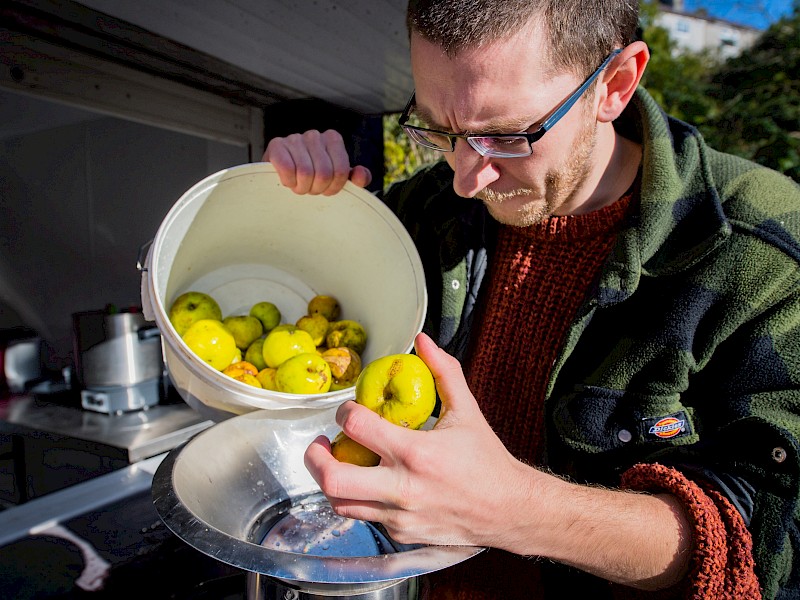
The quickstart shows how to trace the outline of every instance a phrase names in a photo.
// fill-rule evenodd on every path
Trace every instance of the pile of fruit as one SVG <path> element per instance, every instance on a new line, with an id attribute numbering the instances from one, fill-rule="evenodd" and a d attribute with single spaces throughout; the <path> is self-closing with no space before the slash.
<path id="1" fill-rule="evenodd" d="M 283 392 L 310 395 L 355 386 L 355 401 L 369 408 L 397 426 L 418 430 L 432 414 L 437 399 L 433 376 L 422 359 L 413 354 L 394 354 L 378 358 L 362 368 L 361 356 L 367 343 L 367 333 L 357 321 L 340 319 L 340 305 L 334 296 L 318 295 L 309 301 L 306 314 L 293 324 L 282 322 L 282 315 L 275 304 L 265 300 L 254 304 L 247 315 L 233 315 L 223 318 L 220 306 L 208 293 L 190 291 L 178 296 L 169 310 L 169 321 L 188 346 L 199 358 L 230 377 L 255 387 Z M 340 431 L 331 441 L 331 454 L 340 461 L 366 467 L 379 465 L 381 457 L 373 451 Z"/>
<path id="2" fill-rule="evenodd" d="M 168 316 L 174 328 L 191 350 L 202 360 L 223 373 L 246 384 L 263 389 L 304 395 L 324 393 L 353 386 L 361 371 L 361 357 L 367 342 L 366 330 L 357 321 L 340 319 L 341 309 L 338 299 L 329 295 L 317 295 L 309 301 L 306 314 L 294 323 L 284 323 L 279 308 L 271 301 L 261 301 L 253 305 L 247 315 L 230 315 L 223 318 L 221 307 L 211 295 L 199 291 L 189 291 L 180 295 L 171 305 Z"/>

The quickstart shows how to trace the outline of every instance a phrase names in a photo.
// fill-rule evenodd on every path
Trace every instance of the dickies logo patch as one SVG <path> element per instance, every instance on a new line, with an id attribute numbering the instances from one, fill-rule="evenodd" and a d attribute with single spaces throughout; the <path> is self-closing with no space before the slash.
<path id="1" fill-rule="evenodd" d="M 691 433 L 691 427 L 684 412 L 681 412 L 669 415 L 643 419 L 643 429 L 646 436 L 652 439 L 659 439 L 666 440 Z"/>
<path id="2" fill-rule="evenodd" d="M 648 429 L 648 433 L 652 434 L 660 438 L 672 438 L 679 434 L 685 426 L 685 421 L 677 419 L 673 417 L 667 417 L 658 421 Z"/>

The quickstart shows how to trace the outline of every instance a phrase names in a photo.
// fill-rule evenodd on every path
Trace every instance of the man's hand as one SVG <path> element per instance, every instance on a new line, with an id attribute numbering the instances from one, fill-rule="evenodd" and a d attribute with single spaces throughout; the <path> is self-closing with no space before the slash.
<path id="1" fill-rule="evenodd" d="M 305 454 L 306 465 L 338 514 L 357 519 L 382 522 L 393 539 L 402 543 L 480 545 L 501 547 L 510 545 L 503 537 L 514 531 L 514 524 L 497 512 L 498 490 L 519 489 L 525 482 L 526 467 L 510 455 L 486 422 L 469 390 L 458 362 L 436 346 L 428 336 L 421 334 L 416 339 L 416 351 L 432 371 L 445 410 L 432 431 L 408 430 L 388 422 L 372 411 L 354 402 L 345 402 L 337 412 L 337 421 L 347 435 L 379 454 L 383 459 L 378 467 L 361 467 L 339 462 L 331 456 L 327 439 L 321 436 L 309 446 Z"/>
<path id="2" fill-rule="evenodd" d="M 370 171 L 362 166 L 351 167 L 342 136 L 337 131 L 329 130 L 322 133 L 314 129 L 301 134 L 294 134 L 281 138 L 273 138 L 268 144 L 262 160 L 271 163 L 275 168 L 282 184 L 298 194 L 331 195 L 338 193 L 348 180 L 360 187 L 366 187 L 371 181 L 372 177 Z"/>

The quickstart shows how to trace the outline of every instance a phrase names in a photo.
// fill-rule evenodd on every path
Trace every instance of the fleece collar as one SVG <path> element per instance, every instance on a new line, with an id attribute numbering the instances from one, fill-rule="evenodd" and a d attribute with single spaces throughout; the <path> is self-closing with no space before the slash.
<path id="1" fill-rule="evenodd" d="M 641 200 L 622 231 L 601 277 L 598 301 L 600 305 L 616 303 L 630 296 L 638 286 L 641 278 L 665 276 L 687 269 L 705 257 L 729 237 L 731 226 L 723 211 L 721 199 L 707 163 L 708 150 L 698 131 L 692 126 L 667 116 L 647 92 L 640 88 L 616 125 L 621 133 L 643 144 Z"/>

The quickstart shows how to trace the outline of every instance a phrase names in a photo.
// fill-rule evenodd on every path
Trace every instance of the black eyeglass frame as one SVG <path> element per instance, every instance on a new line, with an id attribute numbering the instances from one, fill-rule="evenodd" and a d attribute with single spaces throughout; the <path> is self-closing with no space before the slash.
<path id="1" fill-rule="evenodd" d="M 399 124 L 414 142 L 431 149 L 443 152 L 454 152 L 456 139 L 463 138 L 477 152 L 482 156 L 487 156 L 499 158 L 512 158 L 530 156 L 533 152 L 533 144 L 540 139 L 563 117 L 567 114 L 572 107 L 611 61 L 623 50 L 619 48 L 612 51 L 599 66 L 572 94 L 556 107 L 552 113 L 540 126 L 537 130 L 531 133 L 485 134 L 458 134 L 406 124 L 410 116 L 411 109 L 415 102 L 415 91 L 411 96 L 398 120 Z M 487 138 L 525 138 L 528 144 L 529 152 L 525 154 L 513 154 L 505 155 L 501 152 L 496 153 L 481 146 L 477 140 Z M 431 133 L 450 139 L 450 150 L 431 144 L 427 144 L 414 136 L 412 131 Z"/>

